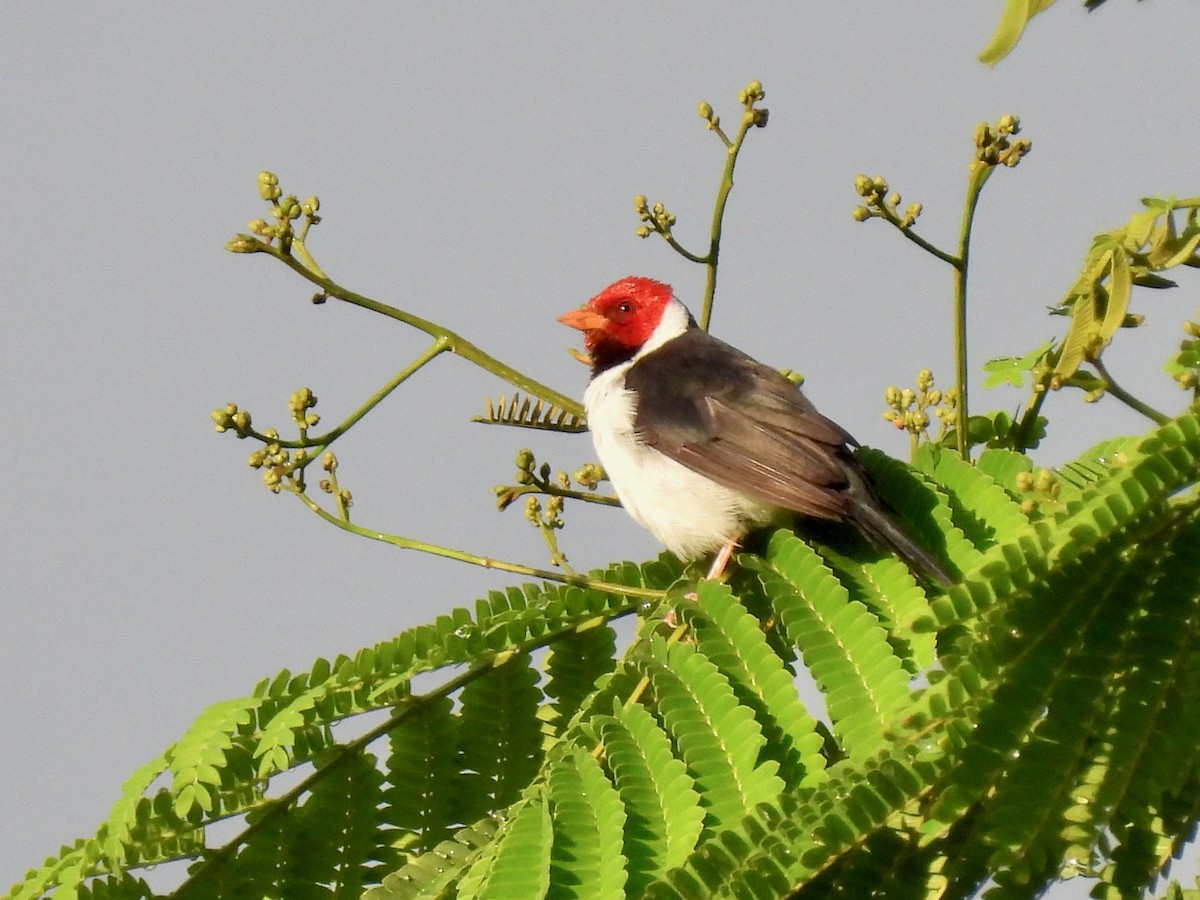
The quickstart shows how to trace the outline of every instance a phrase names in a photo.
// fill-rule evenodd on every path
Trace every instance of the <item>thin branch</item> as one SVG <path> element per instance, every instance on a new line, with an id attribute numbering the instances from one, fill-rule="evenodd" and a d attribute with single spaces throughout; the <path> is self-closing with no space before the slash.
<path id="1" fill-rule="evenodd" d="M 968 187 L 960 230 L 957 260 L 951 263 L 954 269 L 954 327 L 957 397 L 956 414 L 956 448 L 961 458 L 969 460 L 968 427 L 969 417 L 968 402 L 967 294 L 971 230 L 980 194 L 994 168 L 977 160 L 971 162 Z"/>
<path id="2" fill-rule="evenodd" d="M 584 414 L 581 404 L 504 363 L 456 333 L 436 323 L 345 288 L 323 274 L 319 268 L 310 268 L 304 261 L 274 245 L 245 234 L 239 234 L 235 240 L 241 247 L 252 241 L 257 243 L 256 252 L 265 252 L 286 264 L 303 277 L 320 288 L 322 294 L 399 321 L 424 332 L 442 343 L 445 349 L 494 374 L 520 389 L 568 411 L 582 418 Z"/>
<path id="3" fill-rule="evenodd" d="M 481 567 L 568 585 L 576 586 L 609 594 L 650 599 L 660 599 L 666 595 L 664 591 L 648 588 L 623 586 L 587 577 L 546 570 L 483 556 L 415 539 L 381 532 L 359 526 L 324 509 L 306 494 L 294 491 L 295 495 L 312 511 L 325 520 L 348 532 L 404 549 L 414 550 Z"/>
<path id="4" fill-rule="evenodd" d="M 1090 361 L 1100 375 L 1106 383 L 1106 392 L 1127 405 L 1132 409 L 1153 421 L 1158 425 L 1162 425 L 1170 421 L 1171 417 L 1155 409 L 1137 398 L 1121 387 L 1113 378 L 1098 356 Z"/>

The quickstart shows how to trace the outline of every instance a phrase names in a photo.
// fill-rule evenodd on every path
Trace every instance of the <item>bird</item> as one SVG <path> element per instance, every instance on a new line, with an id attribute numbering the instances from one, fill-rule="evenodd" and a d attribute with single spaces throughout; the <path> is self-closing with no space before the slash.
<path id="1" fill-rule="evenodd" d="M 576 355 L 592 368 L 583 403 L 596 454 L 627 513 L 681 560 L 689 561 L 715 553 L 707 578 L 721 578 L 735 548 L 751 530 L 786 519 L 790 514 L 852 525 L 874 546 L 897 555 L 920 579 L 945 588 L 956 581 L 944 566 L 898 526 L 872 484 L 871 476 L 851 452 L 859 445 L 846 430 L 819 412 L 798 387 L 776 370 L 702 330 L 669 285 L 647 277 L 630 276 L 610 284 L 581 307 L 560 316 L 557 321 L 582 333 L 586 355 Z"/>

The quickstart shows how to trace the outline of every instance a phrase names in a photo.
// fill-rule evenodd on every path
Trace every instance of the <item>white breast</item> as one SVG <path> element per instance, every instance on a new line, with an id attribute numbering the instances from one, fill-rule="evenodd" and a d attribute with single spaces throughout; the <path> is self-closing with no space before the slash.
<path id="1" fill-rule="evenodd" d="M 748 528 L 769 522 L 776 510 L 704 477 L 639 442 L 633 428 L 636 398 L 623 384 L 631 361 L 604 371 L 590 383 L 583 401 L 597 454 L 627 513 L 681 559 L 691 559 L 720 548 L 728 540 L 740 538 Z"/>

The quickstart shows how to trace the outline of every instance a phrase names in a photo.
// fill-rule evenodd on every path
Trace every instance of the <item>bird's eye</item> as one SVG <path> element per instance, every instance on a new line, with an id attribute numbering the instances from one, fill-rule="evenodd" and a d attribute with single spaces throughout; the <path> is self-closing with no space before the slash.
<path id="1" fill-rule="evenodd" d="M 617 312 L 627 315 L 633 312 L 633 304 L 628 301 L 624 301 L 617 306 Z"/>

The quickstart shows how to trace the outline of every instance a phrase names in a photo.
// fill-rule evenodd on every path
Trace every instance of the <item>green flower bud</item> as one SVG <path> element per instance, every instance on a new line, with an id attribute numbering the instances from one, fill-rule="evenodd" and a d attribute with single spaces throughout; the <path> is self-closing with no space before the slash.
<path id="1" fill-rule="evenodd" d="M 1002 116 L 997 124 L 997 131 L 1002 135 L 1018 134 L 1020 126 L 1018 117 L 1011 114 L 1007 114 Z"/>
<path id="2" fill-rule="evenodd" d="M 334 454 L 330 451 L 326 451 L 322 456 L 322 468 L 326 471 L 332 472 L 337 468 L 338 462 Z"/>
<path id="3" fill-rule="evenodd" d="M 263 242 L 244 235 L 239 235 L 225 243 L 225 250 L 236 253 L 254 253 L 263 251 L 266 248 Z"/>
<path id="4" fill-rule="evenodd" d="M 701 102 L 698 107 L 698 113 L 701 118 L 711 122 L 714 111 L 710 104 L 706 102 Z"/>
<path id="5" fill-rule="evenodd" d="M 1016 474 L 1015 481 L 1015 485 L 1018 491 L 1024 493 L 1030 492 L 1033 488 L 1034 482 L 1033 475 L 1029 472 L 1023 471 Z"/>
<path id="6" fill-rule="evenodd" d="M 257 177 L 257 185 L 260 196 L 263 200 L 270 201 L 277 199 L 280 196 L 281 192 L 278 186 L 278 179 L 276 175 L 268 171 L 261 171 Z"/>
<path id="7" fill-rule="evenodd" d="M 652 232 L 650 228 L 646 226 L 640 226 L 635 229 L 635 235 L 641 238 L 645 238 L 649 236 Z"/>
<path id="8" fill-rule="evenodd" d="M 638 194 L 634 198 L 635 211 L 644 218 L 648 218 L 650 214 L 649 212 L 648 201 L 645 196 Z"/>
<path id="9" fill-rule="evenodd" d="M 873 190 L 873 183 L 871 178 L 864 174 L 857 174 L 854 179 L 855 192 L 864 197 L 870 194 Z"/>
<path id="10" fill-rule="evenodd" d="M 885 403 L 889 406 L 895 408 L 900 408 L 900 403 L 901 393 L 899 388 L 893 385 L 888 385 L 885 390 Z"/>
<path id="11" fill-rule="evenodd" d="M 214 424 L 214 427 L 217 432 L 223 432 L 233 426 L 232 416 L 228 409 L 215 409 L 211 411 L 210 417 Z"/>
<path id="12" fill-rule="evenodd" d="M 872 217 L 871 210 L 865 206 L 860 205 L 853 208 L 851 213 L 852 217 L 855 221 L 862 222 Z"/>

